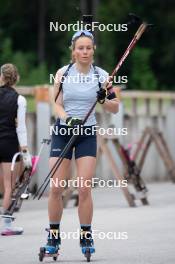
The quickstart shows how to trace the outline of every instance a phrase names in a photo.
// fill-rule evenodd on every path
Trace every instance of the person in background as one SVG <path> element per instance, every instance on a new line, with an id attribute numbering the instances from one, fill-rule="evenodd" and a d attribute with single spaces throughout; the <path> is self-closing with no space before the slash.
<path id="1" fill-rule="evenodd" d="M 12 159 L 15 153 L 21 151 L 22 155 L 22 159 L 25 167 L 32 167 L 31 156 L 28 149 L 27 142 L 26 117 L 26 99 L 22 96 L 18 94 L 14 88 L 19 80 L 19 74 L 17 69 L 15 65 L 9 63 L 1 66 L 0 71 L 0 182 L 3 183 L 3 201 L 2 205 L 3 209 L 2 215 L 6 213 L 11 202 L 11 198 L 12 190 L 14 186 L 16 180 L 14 176 L 11 176 L 11 165 Z M 3 220 L 4 224 L 1 231 L 1 235 L 9 235 L 22 234 L 24 228 L 12 226 L 12 218 L 6 216 Z M 17 164 L 19 164 L 19 158 L 18 160 Z"/>

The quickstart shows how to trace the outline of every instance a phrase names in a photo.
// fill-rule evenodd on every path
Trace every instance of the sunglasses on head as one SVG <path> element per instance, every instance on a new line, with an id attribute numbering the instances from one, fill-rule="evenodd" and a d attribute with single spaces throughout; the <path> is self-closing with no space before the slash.
<path id="1" fill-rule="evenodd" d="M 90 37 L 93 41 L 94 43 L 94 38 L 91 32 L 84 30 L 80 31 L 79 31 L 74 34 L 72 38 L 72 43 L 73 43 L 75 39 L 81 36 L 85 36 Z"/>

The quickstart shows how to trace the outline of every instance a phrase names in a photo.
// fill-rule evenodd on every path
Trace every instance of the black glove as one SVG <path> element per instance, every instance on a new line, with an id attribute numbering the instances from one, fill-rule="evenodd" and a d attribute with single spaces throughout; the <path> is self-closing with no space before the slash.
<path id="1" fill-rule="evenodd" d="M 82 120 L 78 118 L 74 117 L 68 117 L 66 120 L 66 124 L 70 127 L 74 127 L 80 125 L 82 125 Z"/>
<path id="2" fill-rule="evenodd" d="M 99 91 L 97 91 L 97 101 L 101 104 L 103 104 L 105 102 L 106 94 L 106 90 L 102 88 L 101 87 Z"/>

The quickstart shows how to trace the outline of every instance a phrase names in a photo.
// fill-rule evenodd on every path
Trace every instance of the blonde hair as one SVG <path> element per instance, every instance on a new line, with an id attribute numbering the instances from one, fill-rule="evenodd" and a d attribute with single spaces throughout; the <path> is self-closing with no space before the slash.
<path id="1" fill-rule="evenodd" d="M 92 40 L 94 51 L 96 48 L 96 46 L 93 42 L 92 38 L 88 36 L 84 35 L 80 35 L 82 36 L 79 36 L 73 41 L 71 47 L 70 45 L 71 55 L 71 63 L 75 63 L 76 62 L 75 57 L 73 54 L 74 48 L 75 50 L 75 45 L 77 40 L 82 37 L 86 37 Z"/>
<path id="2" fill-rule="evenodd" d="M 17 67 L 15 65 L 8 63 L 9 64 L 5 64 L 1 66 L 1 70 L 2 80 L 5 85 L 12 86 L 16 84 L 19 80 L 19 75 Z"/>

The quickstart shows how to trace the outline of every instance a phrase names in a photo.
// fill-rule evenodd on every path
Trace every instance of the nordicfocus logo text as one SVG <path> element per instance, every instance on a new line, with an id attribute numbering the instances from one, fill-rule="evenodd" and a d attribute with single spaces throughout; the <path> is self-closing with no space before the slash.
<path id="1" fill-rule="evenodd" d="M 63 188 L 67 187 L 68 188 L 84 188 L 82 187 L 89 188 L 93 188 L 96 186 L 98 186 L 100 188 L 126 188 L 128 185 L 127 180 L 106 180 L 100 179 L 96 177 L 92 178 L 93 179 L 86 180 L 82 177 L 78 177 L 75 179 L 60 180 L 57 178 L 55 179 L 51 178 L 50 181 L 50 187 Z"/>
<path id="2" fill-rule="evenodd" d="M 106 135 L 111 136 L 123 136 L 128 134 L 127 128 L 122 128 L 110 127 L 106 128 L 100 127 L 96 125 L 92 126 L 93 127 L 88 127 L 81 125 L 78 126 L 73 128 L 74 127 L 61 127 L 54 125 L 56 126 L 50 126 L 50 136 L 55 135 L 69 136 L 76 135 L 85 135 L 87 136 L 96 135 L 97 131 L 98 133 L 98 134 L 102 136 Z"/>
<path id="3" fill-rule="evenodd" d="M 50 31 L 63 31 L 61 32 L 70 31 L 81 31 L 83 30 L 95 32 L 93 31 L 98 30 L 102 32 L 104 31 L 108 31 L 110 32 L 114 31 L 118 32 L 123 31 L 127 31 L 128 29 L 127 24 L 111 24 L 113 23 L 106 24 L 100 23 L 96 21 L 92 22 L 92 24 L 86 24 L 84 25 L 83 21 L 77 21 L 76 23 L 72 24 L 67 24 L 61 23 L 57 21 L 56 22 L 50 21 Z"/>
<path id="4" fill-rule="evenodd" d="M 92 230 L 92 234 L 91 232 L 86 232 L 86 234 L 84 235 L 86 239 L 89 239 L 89 236 L 87 235 L 91 234 L 91 236 L 93 239 L 97 239 L 96 238 L 101 240 L 105 239 L 112 240 L 127 240 L 128 238 L 128 233 L 126 232 L 119 232 L 111 231 L 105 232 L 98 230 L 94 230 L 96 229 Z M 49 238 L 52 239 L 58 239 L 59 235 L 62 240 L 67 239 L 80 239 L 80 237 L 82 237 L 80 232 L 77 228 L 77 231 L 67 232 L 63 232 L 63 231 L 59 233 L 57 230 L 50 230 L 49 233 Z"/>
<path id="5" fill-rule="evenodd" d="M 77 84 L 81 83 L 92 84 L 96 83 L 98 81 L 102 84 L 106 82 L 107 80 L 105 76 L 99 76 L 96 74 L 91 74 L 91 76 L 87 75 L 86 77 L 84 74 L 77 74 L 73 76 L 70 75 L 66 76 L 61 76 L 60 78 L 56 78 L 53 73 L 50 73 L 49 78 L 49 82 L 52 86 L 53 83 L 57 84 L 60 83 L 68 83 L 66 84 L 72 83 Z M 121 76 L 114 76 L 113 79 L 113 83 L 116 84 L 124 84 L 128 83 L 128 77 L 125 75 Z M 110 79 L 112 76 L 107 77 Z"/>

